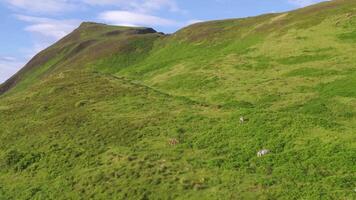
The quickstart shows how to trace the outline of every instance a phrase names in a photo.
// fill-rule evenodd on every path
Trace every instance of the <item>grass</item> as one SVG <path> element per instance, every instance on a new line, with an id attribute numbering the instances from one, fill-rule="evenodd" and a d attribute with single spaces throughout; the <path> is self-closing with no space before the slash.
<path id="1" fill-rule="evenodd" d="M 21 73 L 16 85 L 0 97 L 0 199 L 354 199 L 356 178 L 355 157 L 356 150 L 355 131 L 356 117 L 354 47 L 352 42 L 340 39 L 340 35 L 355 31 L 349 15 L 355 5 L 353 1 L 333 1 L 287 13 L 266 15 L 244 19 L 205 22 L 190 26 L 168 36 L 157 33 L 138 34 L 136 29 L 85 23 L 71 34 L 42 53 L 32 62 L 40 64 Z M 262 149 L 269 149 L 272 153 L 260 158 L 255 154 Z M 246 123 L 240 124 L 240 116 L 246 117 Z"/>
<path id="2" fill-rule="evenodd" d="M 323 94 L 331 96 L 353 97 L 356 97 L 356 88 L 354 87 L 356 84 L 356 79 L 354 74 L 350 74 L 352 75 L 347 76 L 344 78 L 335 80 L 335 81 L 325 84 L 320 85 L 319 88 L 319 89 Z"/>
<path id="3" fill-rule="evenodd" d="M 288 73 L 287 76 L 292 77 L 298 76 L 299 77 L 317 77 L 330 76 L 337 75 L 338 73 L 338 71 L 334 70 L 316 69 L 317 68 L 299 68 L 295 70 Z"/>

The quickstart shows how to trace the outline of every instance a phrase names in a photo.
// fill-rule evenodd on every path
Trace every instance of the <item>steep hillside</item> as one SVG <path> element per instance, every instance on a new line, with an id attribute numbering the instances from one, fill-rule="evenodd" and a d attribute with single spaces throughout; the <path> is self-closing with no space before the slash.
<path id="1" fill-rule="evenodd" d="M 84 23 L 73 32 L 36 56 L 19 72 L 0 87 L 0 199 L 356 199 L 356 56 L 356 2 L 351 0 L 336 0 L 285 13 L 269 14 L 250 18 L 215 21 L 194 24 L 171 35 L 166 35 L 149 28 L 117 27 L 94 23 Z M 257 157 L 257 151 L 267 148 L 271 152 L 263 157 Z M 241 115 L 246 119 L 240 123 Z"/>
<path id="2" fill-rule="evenodd" d="M 14 87 L 24 89 L 37 81 L 64 70 L 67 68 L 79 68 L 83 69 L 83 65 L 94 60 L 112 55 L 113 54 L 125 54 L 125 56 L 135 56 L 138 51 L 143 51 L 142 54 L 146 53 L 151 49 L 153 41 L 163 35 L 150 28 L 140 28 L 118 27 L 95 23 L 86 22 L 81 24 L 79 28 L 75 30 L 70 34 L 59 41 L 55 44 L 36 55 L 23 69 L 3 84 L 0 90 L 0 94 L 5 92 Z"/>

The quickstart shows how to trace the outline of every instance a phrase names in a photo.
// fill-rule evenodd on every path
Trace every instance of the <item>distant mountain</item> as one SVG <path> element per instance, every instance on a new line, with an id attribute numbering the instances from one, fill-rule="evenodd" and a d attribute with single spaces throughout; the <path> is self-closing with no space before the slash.
<path id="1" fill-rule="evenodd" d="M 0 199 L 355 199 L 356 177 L 356 64 L 356 0 L 335 0 L 284 13 L 268 14 L 250 18 L 213 21 L 194 24 L 169 35 L 147 28 L 120 27 L 88 22 L 83 23 L 73 32 L 37 55 L 19 72 L 0 86 Z"/>

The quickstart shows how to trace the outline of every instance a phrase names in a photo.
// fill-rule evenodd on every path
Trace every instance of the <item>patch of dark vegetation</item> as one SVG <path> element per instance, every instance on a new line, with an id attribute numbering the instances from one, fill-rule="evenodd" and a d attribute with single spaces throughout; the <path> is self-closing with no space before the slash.
<path id="1" fill-rule="evenodd" d="M 271 58 L 264 56 L 256 56 L 254 57 L 245 57 L 248 59 L 252 61 L 253 62 L 248 62 L 242 66 L 240 65 L 235 66 L 236 69 L 254 70 L 264 70 L 269 68 L 273 66 L 273 61 Z"/>
<path id="2" fill-rule="evenodd" d="M 107 24 L 95 22 L 82 22 L 79 27 L 80 28 L 85 28 L 95 26 L 109 26 Z"/>
<path id="3" fill-rule="evenodd" d="M 352 74 L 344 78 L 336 80 L 332 82 L 324 84 L 320 84 L 316 89 L 323 95 L 328 96 L 333 96 L 352 97 L 356 97 L 356 74 Z"/>
<path id="4" fill-rule="evenodd" d="M 313 87 L 309 86 L 298 86 L 296 92 L 307 93 L 314 92 L 315 90 Z"/>
<path id="5" fill-rule="evenodd" d="M 258 100 L 257 105 L 258 103 L 259 107 L 266 108 L 273 104 L 275 102 L 281 99 L 281 96 L 277 94 L 269 94 L 271 95 L 267 95 Z"/>
<path id="6" fill-rule="evenodd" d="M 72 50 L 70 52 L 65 58 L 68 59 L 73 57 L 83 51 L 89 47 L 93 45 L 98 41 L 96 40 L 88 40 L 80 43 Z"/>
<path id="7" fill-rule="evenodd" d="M 346 42 L 350 42 L 355 43 L 356 41 L 356 31 L 354 31 L 352 32 L 340 34 L 339 33 L 338 38 L 342 41 Z"/>
<path id="8" fill-rule="evenodd" d="M 302 77 L 313 77 L 330 76 L 339 74 L 339 72 L 335 70 L 315 69 L 317 68 L 298 68 L 300 69 L 296 69 L 286 74 L 287 77 L 293 77 L 297 76 Z"/>
<path id="9" fill-rule="evenodd" d="M 342 130 L 343 128 L 341 124 L 337 123 L 336 118 L 336 117 L 340 115 L 339 113 L 335 113 L 335 111 L 331 108 L 329 108 L 330 102 L 322 99 L 313 99 L 303 104 L 295 105 L 282 109 L 281 111 L 287 112 L 289 113 L 302 114 L 309 117 L 306 117 L 306 119 L 310 125 L 316 127 L 320 127 L 331 130 Z"/>
<path id="10" fill-rule="evenodd" d="M 283 109 L 283 111 L 293 112 L 305 114 L 309 115 L 320 116 L 328 116 L 331 118 L 337 116 L 338 113 L 335 113 L 331 107 L 332 104 L 331 101 L 319 98 L 315 98 L 317 99 L 312 99 L 302 104 L 293 105 L 287 108 Z"/>
<path id="11" fill-rule="evenodd" d="M 130 31 L 134 34 L 145 34 L 156 33 L 158 32 L 151 28 L 144 28 L 142 29 L 137 29 Z"/>
<path id="12" fill-rule="evenodd" d="M 246 101 L 232 101 L 228 102 L 221 106 L 224 108 L 254 108 L 254 104 L 251 103 Z"/>
<path id="13" fill-rule="evenodd" d="M 287 65 L 301 64 L 309 62 L 320 61 L 325 60 L 331 57 L 328 55 L 301 55 L 299 56 L 293 56 L 284 58 L 277 60 L 279 63 Z"/>
<path id="14" fill-rule="evenodd" d="M 139 29 L 122 30 L 116 30 L 105 33 L 104 36 L 116 36 L 124 34 L 139 34 L 137 35 L 145 34 L 150 34 L 157 33 L 157 31 L 151 28 L 137 28 Z M 164 36 L 164 33 L 160 33 L 158 34 L 163 34 Z"/>
<path id="15" fill-rule="evenodd" d="M 298 36 L 294 39 L 299 40 L 307 40 L 308 38 L 309 37 L 302 36 Z"/>
<path id="16" fill-rule="evenodd" d="M 113 30 L 115 31 L 111 31 L 104 34 L 104 36 L 110 36 L 108 37 L 112 36 L 115 36 L 123 34 L 125 31 L 121 30 Z"/>
<path id="17" fill-rule="evenodd" d="M 302 105 L 298 106 L 297 107 L 299 111 L 306 114 L 319 115 L 326 115 L 331 112 L 330 111 L 328 107 L 327 108 L 327 103 L 319 99 L 313 99 Z"/>
<path id="18" fill-rule="evenodd" d="M 335 50 L 335 48 L 333 47 L 327 47 L 323 48 L 311 49 L 306 49 L 302 51 L 305 53 L 315 53 L 313 54 L 320 53 L 329 52 Z"/>
<path id="19" fill-rule="evenodd" d="M 41 159 L 41 155 L 36 153 L 24 153 L 17 150 L 9 150 L 5 155 L 3 159 L 3 166 L 4 164 L 5 168 L 9 168 L 13 169 L 18 172 L 25 170 L 32 165 L 37 162 Z"/>
<path id="20" fill-rule="evenodd" d="M 337 123 L 338 119 L 349 120 L 353 118 L 356 114 L 351 106 L 330 100 L 331 99 L 319 98 L 315 98 L 317 99 L 312 99 L 302 104 L 293 105 L 283 109 L 280 111 L 289 112 L 303 114 L 303 115 L 310 116 L 314 124 L 321 127 L 333 130 L 340 130 L 344 127 L 339 123 Z"/>

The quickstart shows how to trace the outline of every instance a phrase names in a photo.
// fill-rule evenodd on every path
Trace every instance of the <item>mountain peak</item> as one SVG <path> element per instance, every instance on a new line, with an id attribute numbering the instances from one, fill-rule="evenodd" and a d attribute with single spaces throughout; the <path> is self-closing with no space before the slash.
<path id="1" fill-rule="evenodd" d="M 83 27 L 94 26 L 109 26 L 107 24 L 94 22 L 86 21 L 84 22 L 82 22 L 79 27 Z"/>

